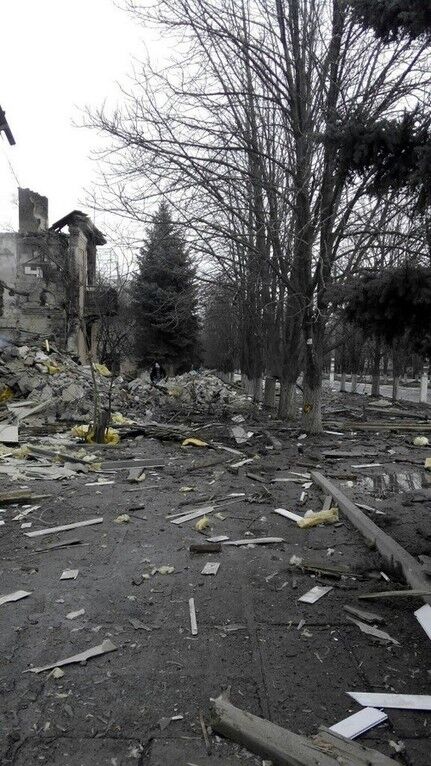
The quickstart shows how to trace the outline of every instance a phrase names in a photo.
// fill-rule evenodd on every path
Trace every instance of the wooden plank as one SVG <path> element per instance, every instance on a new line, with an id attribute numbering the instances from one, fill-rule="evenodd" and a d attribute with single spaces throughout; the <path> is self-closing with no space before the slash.
<path id="1" fill-rule="evenodd" d="M 24 533 L 28 537 L 36 537 L 74 529 L 77 528 L 98 524 L 103 522 L 103 517 L 99 517 L 87 520 L 73 523 L 56 527 L 48 528 L 40 530 Z"/>
<path id="2" fill-rule="evenodd" d="M 400 570 L 408 584 L 414 589 L 430 590 L 428 581 L 416 559 L 412 556 L 398 543 L 381 529 L 358 508 L 344 493 L 336 484 L 317 471 L 312 471 L 312 479 L 326 494 L 331 494 L 337 506 L 348 518 L 351 522 L 363 535 L 365 539 L 375 547 L 392 568 Z M 431 597 L 422 595 L 424 601 L 431 604 Z"/>
<path id="3" fill-rule="evenodd" d="M 219 733 L 240 744 L 261 757 L 268 758 L 277 766 L 339 766 L 343 761 L 350 766 L 396 766 L 396 761 L 359 744 L 327 732 L 321 732 L 314 740 L 293 733 L 269 721 L 235 707 L 223 695 L 213 700 L 212 728 Z"/>
<path id="4" fill-rule="evenodd" d="M 413 589 L 409 590 L 387 591 L 383 591 L 358 595 L 358 599 L 365 600 L 372 600 L 388 598 L 423 597 L 427 596 L 427 597 L 431 598 L 431 589 L 429 584 L 427 589 Z"/>

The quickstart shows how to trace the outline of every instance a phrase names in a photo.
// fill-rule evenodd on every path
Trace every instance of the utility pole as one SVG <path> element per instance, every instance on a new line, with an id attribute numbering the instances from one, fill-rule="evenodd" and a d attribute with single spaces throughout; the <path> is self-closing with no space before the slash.
<path id="1" fill-rule="evenodd" d="M 7 120 L 6 115 L 4 111 L 0 105 L 0 133 L 4 132 L 8 141 L 11 146 L 16 144 L 16 142 L 13 135 Z"/>

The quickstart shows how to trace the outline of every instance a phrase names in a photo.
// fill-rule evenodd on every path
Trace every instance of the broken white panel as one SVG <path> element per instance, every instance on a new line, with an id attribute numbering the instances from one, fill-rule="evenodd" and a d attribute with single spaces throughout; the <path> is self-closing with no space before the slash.
<path id="1" fill-rule="evenodd" d="M 220 563 L 216 562 L 207 562 L 204 567 L 201 573 L 203 575 L 216 575 L 220 567 Z"/>
<path id="2" fill-rule="evenodd" d="M 332 586 L 315 586 L 313 588 L 298 599 L 299 602 L 310 604 L 314 604 L 316 602 L 322 597 L 328 593 L 333 589 Z"/>
<path id="3" fill-rule="evenodd" d="M 189 601 L 189 609 L 190 615 L 191 631 L 192 635 L 197 635 L 198 631 L 196 615 L 195 607 L 194 598 L 190 598 Z"/>
<path id="4" fill-rule="evenodd" d="M 117 647 L 112 643 L 110 639 L 106 639 L 99 645 L 91 648 L 70 657 L 45 666 L 28 668 L 25 672 L 39 673 L 48 670 L 70 664 L 86 661 L 91 658 L 117 650 Z"/>
<path id="5" fill-rule="evenodd" d="M 414 612 L 414 615 L 419 622 L 421 626 L 424 630 L 429 638 L 431 639 L 431 607 L 428 603 Z"/>
<path id="6" fill-rule="evenodd" d="M 4 520 L 0 520 L 0 525 L 5 525 L 5 521 Z"/>
<path id="7" fill-rule="evenodd" d="M 14 592 L 0 597 L 0 606 L 6 603 L 20 600 L 30 595 L 33 592 L 28 592 L 21 590 Z"/>
<path id="8" fill-rule="evenodd" d="M 26 536 L 31 537 L 41 536 L 69 530 L 73 529 L 87 526 L 102 523 L 103 521 L 103 517 L 97 517 L 89 520 L 77 522 L 65 525 L 49 528 L 44 529 L 25 533 Z"/>
<path id="9" fill-rule="evenodd" d="M 386 713 L 375 708 L 370 707 L 366 707 L 329 728 L 329 731 L 349 739 L 354 739 L 377 725 L 385 721 L 388 717 Z"/>
<path id="10" fill-rule="evenodd" d="M 215 511 L 215 506 L 209 506 L 192 511 L 186 513 L 177 518 L 171 519 L 171 523 L 177 525 L 193 520 L 206 515 L 210 513 Z"/>
<path id="11" fill-rule="evenodd" d="M 395 709 L 418 710 L 431 710 L 431 695 L 400 694 L 392 693 L 347 692 L 348 695 L 360 704 L 365 707 L 390 708 Z"/>
<path id="12" fill-rule="evenodd" d="M 103 481 L 89 482 L 84 485 L 87 486 L 98 486 L 96 487 L 102 486 L 111 485 L 115 484 L 115 480 L 101 480 Z"/>
<path id="13" fill-rule="evenodd" d="M 294 521 L 302 520 L 302 516 L 295 513 L 282 508 L 276 508 L 273 512 L 286 518 L 290 519 Z"/>
<path id="14" fill-rule="evenodd" d="M 363 622 L 352 617 L 347 617 L 347 620 L 357 625 L 363 633 L 372 637 L 385 641 L 393 643 L 395 645 L 400 646 L 400 643 L 395 639 L 391 637 L 388 633 L 373 626 L 367 624 Z"/>
<path id="15" fill-rule="evenodd" d="M 60 580 L 67 580 L 76 579 L 78 575 L 79 571 L 80 570 L 64 570 L 60 578 Z"/>
<path id="16" fill-rule="evenodd" d="M 219 536 L 207 537 L 206 540 L 207 542 L 214 543 L 224 542 L 229 540 L 229 537 L 225 535 L 217 535 Z"/>

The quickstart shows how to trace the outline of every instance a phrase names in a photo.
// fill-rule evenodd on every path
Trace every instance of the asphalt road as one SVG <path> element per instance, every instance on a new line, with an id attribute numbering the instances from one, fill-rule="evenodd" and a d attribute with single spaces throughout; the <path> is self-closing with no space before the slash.
<path id="1" fill-rule="evenodd" d="M 411 388 L 413 387 L 400 387 L 400 401 L 404 400 L 410 402 L 419 403 L 419 397 L 420 391 L 419 387 Z M 357 383 L 357 393 L 371 395 L 371 384 L 367 383 Z M 392 385 L 380 385 L 380 395 L 383 397 L 392 398 Z M 338 391 L 340 390 L 340 381 L 336 379 L 333 390 Z M 431 389 L 428 390 L 428 404 L 431 404 Z M 351 383 L 347 381 L 346 386 L 347 391 L 351 392 Z"/>
<path id="2" fill-rule="evenodd" d="M 205 766 L 258 766 L 262 760 L 248 755 L 228 740 L 211 738 L 212 756 L 206 754 L 199 721 L 199 710 L 209 722 L 210 699 L 230 686 L 232 703 L 298 733 L 312 734 L 358 710 L 346 692 L 386 690 L 424 694 L 428 692 L 429 640 L 412 613 L 422 602 L 416 599 L 380 600 L 373 609 L 385 619 L 385 628 L 399 644 L 376 644 L 349 620 L 343 605 L 359 606 L 358 594 L 387 587 L 380 574 L 383 562 L 344 517 L 339 524 L 301 530 L 295 523 L 272 512 L 280 506 L 302 514 L 307 509 L 321 510 L 324 496 L 316 486 L 308 486 L 305 503 L 301 505 L 301 483 L 271 483 L 272 476 L 285 477 L 287 468 L 304 473 L 304 461 L 298 457 L 296 434 L 279 427 L 283 448 L 279 454 L 267 449 L 259 431 L 245 454 L 257 455 L 255 471 L 267 473 L 265 486 L 242 473 L 232 474 L 225 467 L 233 456 L 216 453 L 223 461 L 197 470 L 194 461 L 206 463 L 215 453 L 140 437 L 103 452 L 110 483 L 93 486 L 94 474 L 82 474 L 63 481 L 31 481 L 31 491 L 46 495 L 25 519 L 36 530 L 103 515 L 103 523 L 45 537 L 27 538 L 15 507 L 7 506 L 2 514 L 0 545 L 3 595 L 21 589 L 31 592 L 27 598 L 0 606 L 2 653 L 0 664 L 0 710 L 4 717 L 0 756 L 1 766 L 178 766 L 189 763 Z M 389 720 L 362 738 L 363 743 L 393 757 L 397 764 L 429 766 L 428 714 L 417 712 L 388 710 Z M 429 515 L 426 502 L 411 502 L 394 488 L 369 492 L 360 487 L 349 490 L 364 502 L 376 506 L 391 519 L 390 532 L 414 554 L 428 552 Z M 174 526 L 166 516 L 174 511 L 191 508 L 213 496 L 220 498 L 239 492 L 245 495 L 209 514 L 209 535 L 226 535 L 231 539 L 276 536 L 284 539 L 280 544 L 249 547 L 225 546 L 219 554 L 192 554 L 188 547 L 205 539 L 195 528 L 195 520 Z M 322 580 L 292 563 L 292 556 L 346 569 L 342 579 L 322 579 L 333 589 L 315 604 L 303 604 L 297 599 Z M 109 637 L 117 651 L 63 668 L 64 676 L 56 679 L 47 672 L 27 673 L 31 667 L 53 663 L 99 644 Z M 390 433 L 379 442 L 374 434 L 343 437 L 343 450 L 376 450 L 386 463 L 388 445 L 402 455 L 404 447 Z M 138 483 L 128 480 L 128 467 L 137 457 L 164 467 L 148 470 L 145 480 Z M 338 438 L 327 434 L 305 440 L 308 453 L 339 446 Z M 227 421 L 201 434 L 234 448 Z M 189 599 L 194 597 L 199 634 L 190 631 Z M 73 537 L 82 542 L 63 549 L 47 549 L 48 544 Z M 216 577 L 200 574 L 207 561 L 221 563 Z M 63 569 L 79 569 L 77 580 L 59 580 Z M 334 463 L 332 471 L 351 471 L 351 459 Z M 4 477 L 3 490 L 16 490 L 22 483 Z M 390 742 L 404 742 L 405 752 L 397 756 Z M 127 512 L 131 519 L 126 523 L 115 523 L 116 516 Z M 410 471 L 412 465 L 397 463 L 391 470 Z M 418 524 L 426 530 L 422 536 L 415 535 Z M 157 570 L 163 565 L 171 567 L 165 575 Z M 86 610 L 71 620 L 69 612 Z"/>

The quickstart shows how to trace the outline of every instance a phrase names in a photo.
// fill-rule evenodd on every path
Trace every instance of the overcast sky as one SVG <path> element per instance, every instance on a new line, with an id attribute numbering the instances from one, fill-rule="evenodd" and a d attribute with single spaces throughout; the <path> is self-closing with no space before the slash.
<path id="1" fill-rule="evenodd" d="M 155 33 L 148 33 L 135 23 L 110 0 L 76 0 L 72 3 L 56 0 L 15 0 L 9 3 L 3 2 L 0 13 L 2 36 L 0 48 L 0 67 L 1 75 L 0 104 L 5 111 L 17 145 L 11 148 L 2 133 L 0 140 L 0 229 L 17 228 L 16 183 L 9 160 L 21 187 L 28 187 L 49 197 L 49 218 L 52 223 L 75 208 L 82 208 L 82 201 L 95 173 L 95 163 L 88 158 L 91 150 L 99 140 L 94 132 L 73 127 L 73 122 L 80 122 L 80 111 L 87 103 L 95 107 L 107 98 L 111 101 L 117 98 L 117 82 L 125 80 L 132 67 L 132 59 L 143 57 L 146 45 L 156 53 Z"/>

